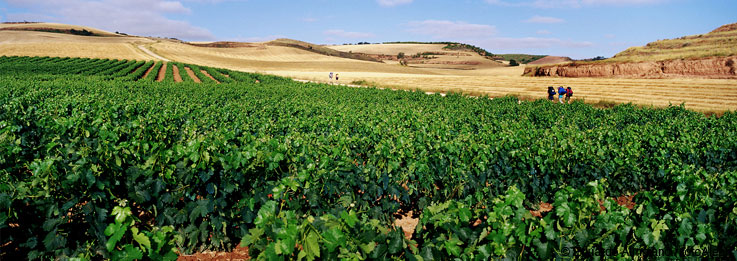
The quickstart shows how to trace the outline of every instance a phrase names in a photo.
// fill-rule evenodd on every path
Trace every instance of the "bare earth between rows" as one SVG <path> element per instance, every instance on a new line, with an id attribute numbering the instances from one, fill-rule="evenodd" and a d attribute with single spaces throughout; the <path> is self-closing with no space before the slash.
<path id="1" fill-rule="evenodd" d="M 201 81 L 195 74 L 190 67 L 184 67 L 187 73 L 192 80 L 197 83 L 201 83 Z"/>
<path id="2" fill-rule="evenodd" d="M 219 84 L 220 82 L 213 77 L 205 70 L 201 70 L 201 71 L 204 75 L 208 77 L 214 81 Z"/>
<path id="3" fill-rule="evenodd" d="M 174 81 L 177 82 L 182 82 L 183 80 L 180 75 L 178 66 L 174 65 L 172 65 L 173 75 Z"/>

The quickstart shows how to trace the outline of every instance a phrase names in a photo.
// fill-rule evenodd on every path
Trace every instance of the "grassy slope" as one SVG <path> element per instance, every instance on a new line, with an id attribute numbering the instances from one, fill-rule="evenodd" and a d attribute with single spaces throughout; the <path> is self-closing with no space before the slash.
<path id="1" fill-rule="evenodd" d="M 637 47 L 632 47 L 616 55 L 612 58 L 601 61 L 604 62 L 629 62 L 658 61 L 693 58 L 698 58 L 718 56 L 728 56 L 737 55 L 737 24 L 733 24 L 723 26 L 718 29 L 706 34 L 681 37 L 674 39 L 661 40 L 649 43 L 645 46 Z"/>

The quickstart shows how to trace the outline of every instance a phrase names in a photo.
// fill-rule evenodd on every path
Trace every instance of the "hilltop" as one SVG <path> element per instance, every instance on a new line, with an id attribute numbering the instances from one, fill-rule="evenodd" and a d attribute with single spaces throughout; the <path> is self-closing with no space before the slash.
<path id="1" fill-rule="evenodd" d="M 505 65 L 493 59 L 494 55 L 483 49 L 471 45 L 458 43 L 448 42 L 427 43 L 419 42 L 388 42 L 390 43 L 326 46 L 329 48 L 340 51 L 369 56 L 388 64 L 399 64 L 414 68 L 438 69 L 449 70 L 473 70 L 500 67 L 504 67 Z"/>
<path id="2" fill-rule="evenodd" d="M 572 59 L 568 57 L 554 56 L 546 56 L 531 62 L 530 62 L 526 64 L 533 65 L 538 65 L 553 64 L 557 64 L 561 63 L 570 62 L 572 61 Z"/>
<path id="3" fill-rule="evenodd" d="M 543 58 L 548 57 L 545 55 L 541 55 L 519 54 L 498 54 L 494 56 L 505 61 L 507 61 L 514 60 L 521 64 L 530 64 L 535 62 Z"/>
<path id="4" fill-rule="evenodd" d="M 639 47 L 631 47 L 609 59 L 591 62 L 575 62 L 564 65 L 529 67 L 525 70 L 525 75 L 536 76 L 585 77 L 608 77 L 651 78 L 693 77 L 702 78 L 724 78 L 733 79 L 737 78 L 735 65 L 737 60 L 737 23 L 722 26 L 706 34 L 687 36 L 674 39 L 661 40 Z"/>
<path id="5" fill-rule="evenodd" d="M 0 55 L 41 56 L 81 57 L 92 58 L 156 60 L 156 58 L 146 54 L 147 53 L 136 46 L 143 45 L 148 45 L 158 41 L 152 38 L 140 37 L 114 33 L 85 26 L 50 23 L 2 23 L 0 27 Z"/>
<path id="6" fill-rule="evenodd" d="M 85 36 L 104 36 L 109 37 L 120 36 L 124 36 L 124 34 L 114 33 L 94 28 L 83 26 L 75 26 L 63 24 L 53 23 L 29 22 L 19 22 L 17 23 L 9 22 L 0 23 L 0 31 L 30 31 L 41 32 L 58 33 Z"/>
<path id="7" fill-rule="evenodd" d="M 632 47 L 624 51 L 617 54 L 611 58 L 604 61 L 608 62 L 631 62 L 654 61 L 666 61 L 670 60 L 712 57 L 724 57 L 737 55 L 737 23 L 722 26 L 714 30 L 710 33 L 656 41 L 640 47 Z"/>

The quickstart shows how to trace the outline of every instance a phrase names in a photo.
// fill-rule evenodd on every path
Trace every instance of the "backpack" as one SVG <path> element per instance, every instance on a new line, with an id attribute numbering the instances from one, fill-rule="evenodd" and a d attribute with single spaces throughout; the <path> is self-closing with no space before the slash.
<path id="1" fill-rule="evenodd" d="M 573 96 L 573 92 L 572 89 L 568 89 L 566 92 L 568 96 Z"/>
<path id="2" fill-rule="evenodd" d="M 561 96 L 562 95 L 566 94 L 566 89 L 562 88 L 561 89 L 560 87 L 558 92 Z"/>

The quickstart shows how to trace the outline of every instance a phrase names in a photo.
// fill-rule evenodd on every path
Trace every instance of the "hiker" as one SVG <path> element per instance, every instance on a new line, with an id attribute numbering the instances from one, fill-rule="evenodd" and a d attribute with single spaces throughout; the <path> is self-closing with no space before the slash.
<path id="1" fill-rule="evenodd" d="M 336 72 L 335 77 L 336 83 L 339 79 L 339 74 L 337 73 Z"/>
<path id="2" fill-rule="evenodd" d="M 548 89 L 548 98 L 551 102 L 554 101 L 554 95 L 556 94 L 555 90 L 553 86 L 549 86 Z"/>
<path id="3" fill-rule="evenodd" d="M 562 86 L 561 85 L 558 89 L 558 99 L 561 104 L 565 103 L 563 101 L 564 96 L 566 93 L 566 89 Z"/>
<path id="4" fill-rule="evenodd" d="M 565 97 L 566 103 L 570 104 L 570 99 L 572 95 L 573 97 L 573 92 L 570 86 L 568 88 L 567 86 L 566 93 L 566 99 Z"/>
<path id="5" fill-rule="evenodd" d="M 330 72 L 329 75 L 330 82 L 332 82 L 333 78 L 333 72 Z"/>

